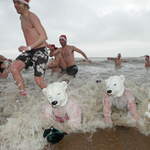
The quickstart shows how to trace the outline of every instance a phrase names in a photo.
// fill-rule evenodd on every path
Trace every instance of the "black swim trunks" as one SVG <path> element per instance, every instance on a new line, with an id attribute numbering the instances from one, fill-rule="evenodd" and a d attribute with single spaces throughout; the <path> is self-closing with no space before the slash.
<path id="1" fill-rule="evenodd" d="M 48 55 L 47 48 L 45 47 L 40 47 L 42 48 L 32 49 L 33 50 L 23 52 L 23 53 L 16 58 L 16 60 L 20 60 L 25 63 L 25 68 L 26 70 L 31 66 L 35 67 L 34 68 L 34 76 L 41 77 L 43 77 L 45 74 L 46 69 L 46 65 L 48 61 Z"/>
<path id="2" fill-rule="evenodd" d="M 67 68 L 66 67 L 66 72 L 69 76 L 73 76 L 75 79 L 75 75 L 76 75 L 78 71 L 78 67 L 75 65 L 72 66 Z"/>
<path id="3" fill-rule="evenodd" d="M 0 60 L 0 72 L 3 73 L 3 72 L 5 69 L 6 68 L 1 68 L 1 65 L 5 62 L 1 62 Z"/>

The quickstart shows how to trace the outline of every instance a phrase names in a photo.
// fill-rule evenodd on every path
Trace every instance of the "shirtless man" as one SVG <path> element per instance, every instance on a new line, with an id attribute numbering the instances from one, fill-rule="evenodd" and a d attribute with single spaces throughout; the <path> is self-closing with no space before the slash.
<path id="1" fill-rule="evenodd" d="M 29 0 L 13 0 L 14 4 L 14 8 L 15 7 L 18 14 L 20 14 L 21 26 L 23 31 L 27 46 L 21 46 L 18 48 L 21 53 L 22 51 L 21 55 L 18 56 L 14 62 L 11 67 L 11 71 L 16 82 L 20 90 L 20 95 L 27 95 L 27 92 L 26 92 L 23 78 L 20 72 L 23 68 L 28 69 L 29 66 L 33 66 L 34 68 L 34 74 L 35 80 L 38 86 L 42 89 L 46 87 L 48 87 L 47 86 L 44 81 L 44 77 L 46 68 L 46 64 L 48 60 L 48 53 L 46 48 L 45 41 L 47 40 L 47 36 L 45 31 L 38 17 L 33 13 L 29 11 Z"/>
<path id="2" fill-rule="evenodd" d="M 108 56 L 107 60 L 114 60 L 115 62 L 115 66 L 120 66 L 123 61 L 125 63 L 128 62 L 130 61 L 126 61 L 119 58 L 121 58 L 121 53 L 119 53 L 117 58 L 109 57 Z"/>
<path id="3" fill-rule="evenodd" d="M 48 65 L 47 68 L 48 69 L 52 69 L 52 73 L 56 72 L 59 73 L 64 74 L 66 71 L 66 65 L 62 56 L 60 53 L 58 53 L 55 55 L 53 54 L 56 49 L 57 49 L 53 43 L 52 45 L 48 46 L 50 49 L 50 57 L 53 57 L 54 55 L 55 59 L 56 60 L 51 60 Z"/>
<path id="4" fill-rule="evenodd" d="M 61 35 L 59 38 L 60 43 L 62 47 L 57 49 L 54 53 L 55 56 L 57 53 L 61 53 L 62 57 L 63 57 L 66 64 L 66 73 L 70 76 L 76 77 L 74 76 L 76 75 L 78 71 L 78 67 L 76 65 L 74 57 L 74 51 L 79 53 L 83 55 L 82 56 L 87 60 L 87 62 L 91 64 L 92 62 L 90 59 L 89 61 L 85 53 L 79 49 L 74 46 L 71 46 L 67 45 L 67 37 L 65 35 Z"/>
<path id="5" fill-rule="evenodd" d="M 12 60 L 10 59 L 5 58 L 4 56 L 0 55 L 0 77 L 6 79 L 7 78 L 9 73 L 9 69 L 8 69 L 11 64 Z"/>
<path id="6" fill-rule="evenodd" d="M 150 63 L 149 56 L 147 54 L 145 57 L 146 62 L 145 63 L 145 67 L 150 67 Z"/>

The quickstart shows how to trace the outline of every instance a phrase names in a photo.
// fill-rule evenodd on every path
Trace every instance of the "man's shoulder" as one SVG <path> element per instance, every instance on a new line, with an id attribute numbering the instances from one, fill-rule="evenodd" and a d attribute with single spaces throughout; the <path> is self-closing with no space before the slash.
<path id="1" fill-rule="evenodd" d="M 34 13 L 33 12 L 29 12 L 29 17 L 28 15 L 29 20 L 38 19 L 39 19 L 38 16 Z"/>

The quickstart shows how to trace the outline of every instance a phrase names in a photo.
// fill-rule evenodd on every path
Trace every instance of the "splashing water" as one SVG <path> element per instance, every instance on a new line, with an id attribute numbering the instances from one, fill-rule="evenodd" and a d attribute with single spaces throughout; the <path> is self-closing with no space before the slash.
<path id="1" fill-rule="evenodd" d="M 47 119 L 43 116 L 42 111 L 43 105 L 48 104 L 48 100 L 42 93 L 40 89 L 36 84 L 34 80 L 34 74 L 32 68 L 27 71 L 22 69 L 22 74 L 24 79 L 26 88 L 28 95 L 23 97 L 20 96 L 19 92 L 20 92 L 11 74 L 10 73 L 8 79 L 0 79 L 0 149 L 15 149 L 19 150 L 36 149 L 36 150 L 44 148 L 47 142 L 43 137 L 44 129 L 53 126 L 61 131 L 78 132 L 83 132 L 81 133 L 89 132 L 94 133 L 98 127 L 103 129 L 106 127 L 104 122 L 103 111 L 103 102 L 102 104 L 104 90 L 106 89 L 104 80 L 111 76 L 115 75 L 119 75 L 123 74 L 126 78 L 125 82 L 125 86 L 131 90 L 132 94 L 135 99 L 139 120 L 137 126 L 134 122 L 127 109 L 119 110 L 114 107 L 112 109 L 112 114 L 111 116 L 114 126 L 116 125 L 128 127 L 135 127 L 142 133 L 146 135 L 150 135 L 150 119 L 144 115 L 147 110 L 148 112 L 150 82 L 149 77 L 150 68 L 144 68 L 144 60 L 141 60 L 141 58 L 128 58 L 130 63 L 123 64 L 120 68 L 116 68 L 113 62 L 108 61 L 103 58 L 91 58 L 93 62 L 91 65 L 81 65 L 82 60 L 78 58 L 76 61 L 79 69 L 78 75 L 74 78 L 69 77 L 68 87 L 67 89 L 68 97 L 75 99 L 80 105 L 82 110 L 82 123 L 80 127 L 76 130 L 65 122 L 63 124 L 57 122 L 52 119 Z M 45 83 L 49 84 L 56 81 L 62 81 L 62 78 L 58 78 L 55 73 L 52 77 L 50 70 L 47 70 L 45 77 Z M 100 80 L 102 82 L 96 82 L 96 80 Z"/>

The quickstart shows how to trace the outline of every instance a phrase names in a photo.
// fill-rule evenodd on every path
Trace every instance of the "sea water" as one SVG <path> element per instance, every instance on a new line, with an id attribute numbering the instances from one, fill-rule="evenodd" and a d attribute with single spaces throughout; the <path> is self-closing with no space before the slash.
<path id="1" fill-rule="evenodd" d="M 150 121 L 144 117 L 145 112 L 148 111 L 149 96 L 150 82 L 150 68 L 145 68 L 145 62 L 144 58 L 122 58 L 130 61 L 126 63 L 122 63 L 120 67 L 115 67 L 114 62 L 105 58 L 93 57 L 95 58 L 89 58 L 92 60 L 92 64 L 82 65 L 83 58 L 76 58 L 76 63 L 79 70 L 75 78 L 69 78 L 67 93 L 69 97 L 74 99 L 80 104 L 82 111 L 82 123 L 80 127 L 76 130 L 66 122 L 62 124 L 50 119 L 47 119 L 43 116 L 42 111 L 43 105 L 48 104 L 48 101 L 41 91 L 41 90 L 36 84 L 34 78 L 33 68 L 26 70 L 21 71 L 25 82 L 26 90 L 28 91 L 28 95 L 23 97 L 19 96 L 19 90 L 10 72 L 7 79 L 0 79 L 0 149 L 5 150 L 5 149 L 14 150 L 36 150 L 44 148 L 47 142 L 43 137 L 44 129 L 48 128 L 51 126 L 53 126 L 61 131 L 74 132 L 83 132 L 81 133 L 92 132 L 90 133 L 96 132 L 97 128 L 105 129 L 106 127 L 104 122 L 103 111 L 103 94 L 106 88 L 105 85 L 105 80 L 114 75 L 125 75 L 125 87 L 130 89 L 135 99 L 139 120 L 137 126 L 134 122 L 132 118 L 129 114 L 127 108 L 123 110 L 119 110 L 113 107 L 111 116 L 114 126 L 118 125 L 128 127 L 135 127 L 142 133 L 146 135 L 146 136 L 150 134 Z M 57 74 L 52 75 L 51 70 L 47 70 L 45 77 L 45 81 L 47 85 L 53 82 L 59 81 L 61 82 L 64 78 L 59 78 Z M 102 82 L 95 82 L 99 80 Z"/>

